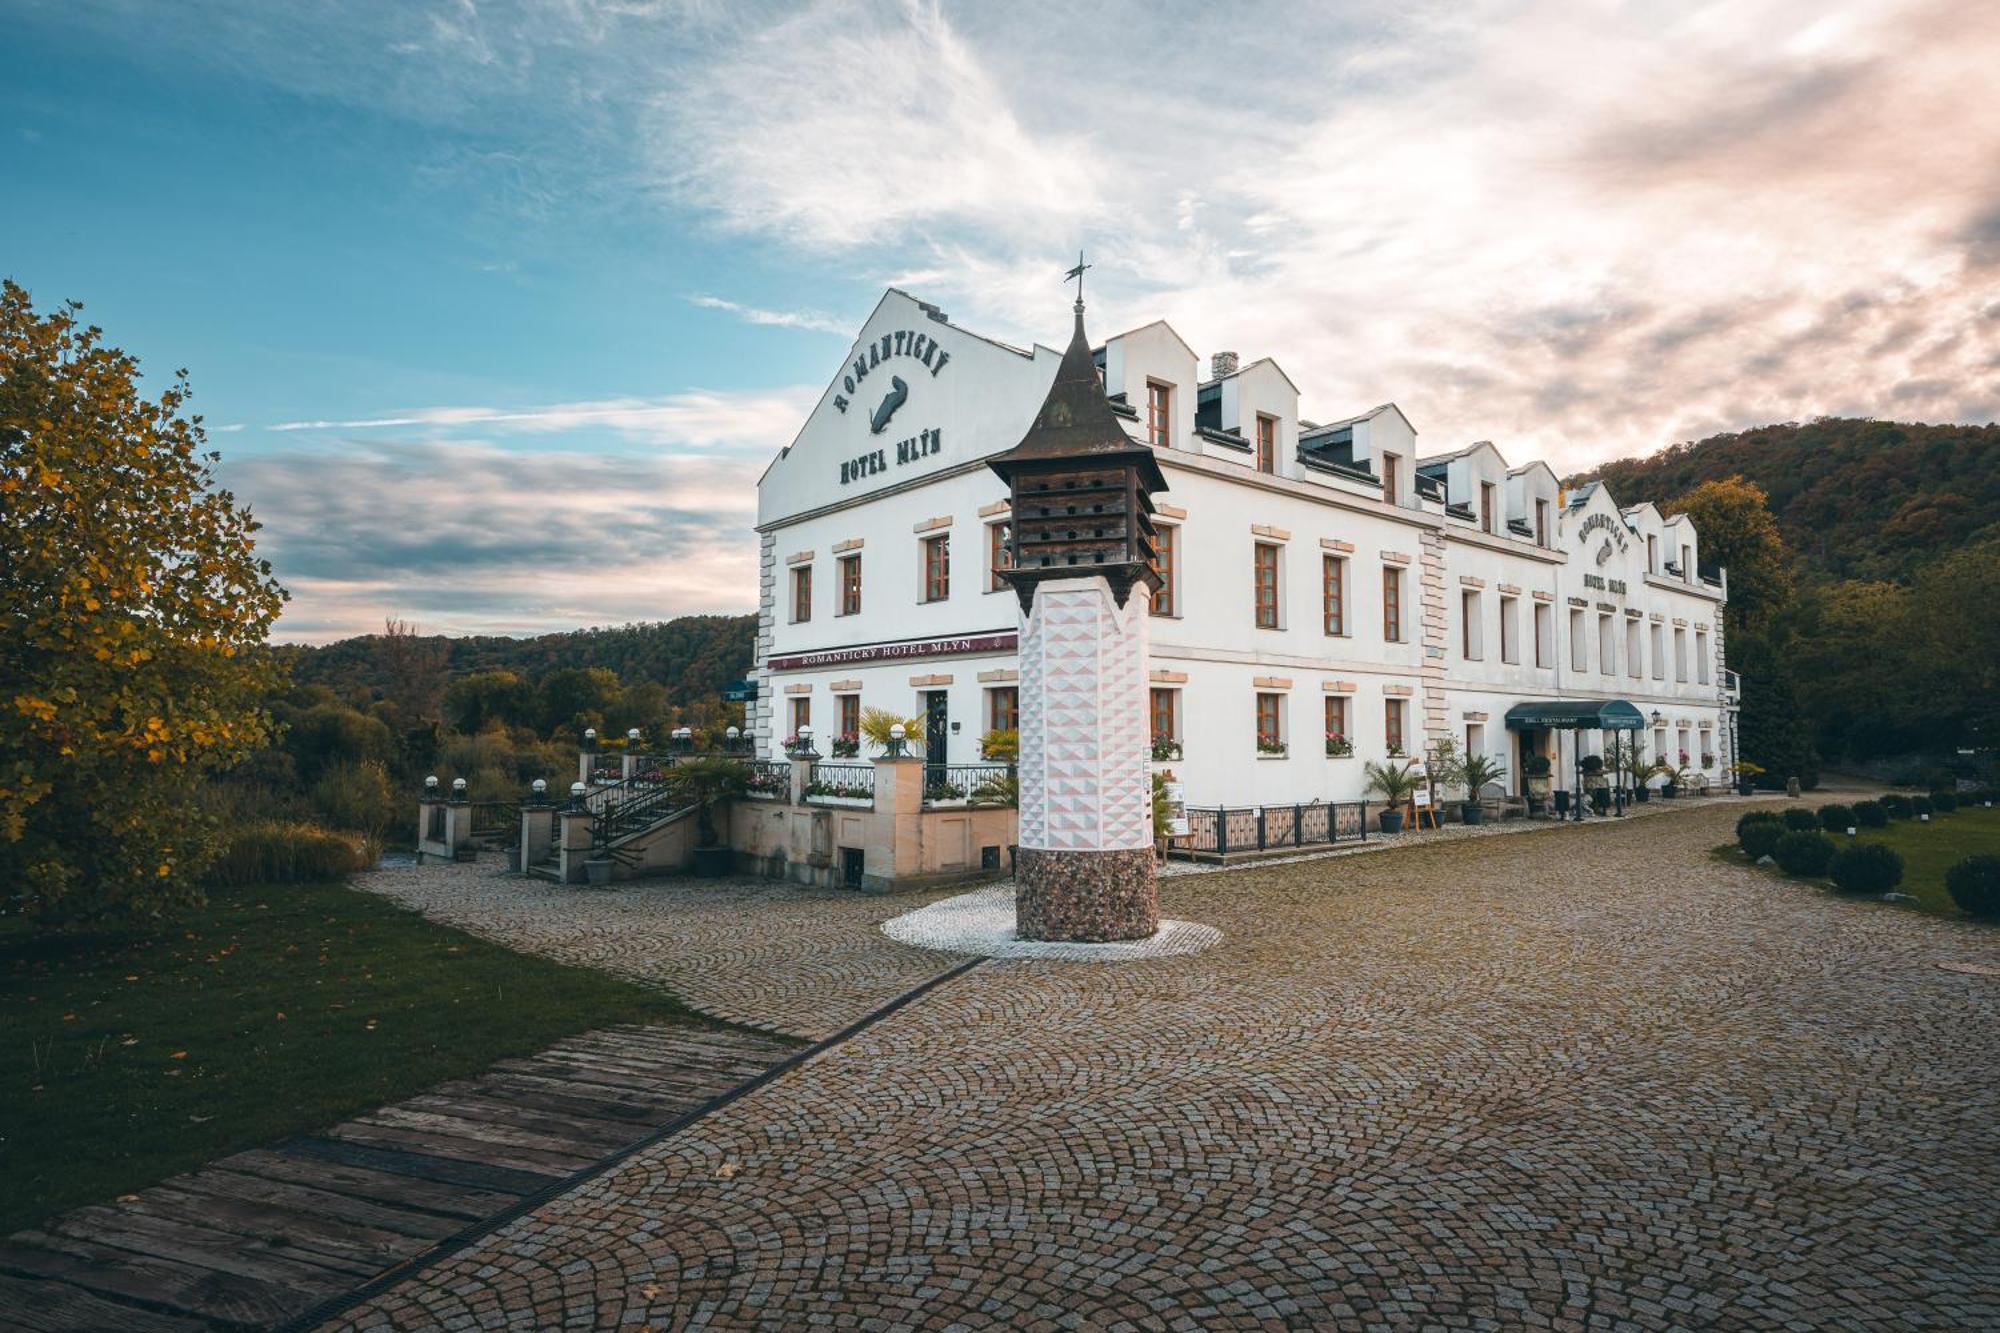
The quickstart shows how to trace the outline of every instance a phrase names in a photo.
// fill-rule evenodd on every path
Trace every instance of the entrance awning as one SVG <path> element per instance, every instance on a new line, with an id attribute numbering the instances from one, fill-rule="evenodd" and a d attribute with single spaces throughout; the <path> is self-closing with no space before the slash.
<path id="1" fill-rule="evenodd" d="M 1610 730 L 1641 730 L 1646 726 L 1645 718 L 1636 707 L 1624 700 L 1566 700 L 1520 703 L 1510 708 L 1504 718 L 1507 729 Z"/>

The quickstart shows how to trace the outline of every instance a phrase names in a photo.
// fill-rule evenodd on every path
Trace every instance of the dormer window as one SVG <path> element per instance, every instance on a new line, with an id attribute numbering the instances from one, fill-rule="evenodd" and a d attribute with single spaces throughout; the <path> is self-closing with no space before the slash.
<path id="1" fill-rule="evenodd" d="M 1658 562 L 1656 536 L 1649 534 L 1646 538 L 1647 560 L 1647 573 L 1657 573 L 1659 569 Z"/>
<path id="2" fill-rule="evenodd" d="M 1480 487 L 1480 510 L 1479 514 L 1481 530 L 1490 534 L 1496 532 L 1495 507 L 1495 495 L 1496 487 L 1491 483 L 1482 483 Z"/>
<path id="3" fill-rule="evenodd" d="M 1169 448 L 1171 392 L 1170 385 L 1154 381 L 1147 381 L 1147 406 L 1146 427 L 1148 443 L 1157 448 Z"/>
<path id="4" fill-rule="evenodd" d="M 1536 499 L 1535 504 L 1535 518 L 1534 522 L 1535 538 L 1538 545 L 1545 548 L 1550 545 L 1549 528 L 1549 502 L 1545 499 Z"/>
<path id="5" fill-rule="evenodd" d="M 1381 456 L 1382 470 L 1382 497 L 1386 503 L 1397 504 L 1399 495 L 1398 456 L 1384 452 Z"/>
<path id="6" fill-rule="evenodd" d="M 1276 443 L 1277 423 L 1276 418 L 1260 413 L 1256 419 L 1256 463 L 1258 472 L 1274 475 L 1276 468 Z"/>

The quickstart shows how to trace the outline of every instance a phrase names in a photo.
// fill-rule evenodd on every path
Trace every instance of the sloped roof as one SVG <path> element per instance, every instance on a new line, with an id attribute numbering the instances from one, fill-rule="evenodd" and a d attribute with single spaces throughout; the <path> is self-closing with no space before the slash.
<path id="1" fill-rule="evenodd" d="M 1128 462 L 1139 468 L 1148 490 L 1161 491 L 1168 488 L 1151 448 L 1129 438 L 1105 394 L 1084 327 L 1083 304 L 1076 303 L 1074 333 L 1042 406 L 1020 442 L 1012 449 L 988 460 L 988 466 L 1008 481 L 1019 464 L 1069 460 L 1078 461 Z"/>

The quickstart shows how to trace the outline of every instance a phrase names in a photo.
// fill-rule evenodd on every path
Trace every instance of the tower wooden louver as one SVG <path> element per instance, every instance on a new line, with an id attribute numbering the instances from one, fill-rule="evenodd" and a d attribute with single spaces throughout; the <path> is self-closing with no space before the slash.
<path id="1" fill-rule="evenodd" d="M 1166 487 L 1151 448 L 1130 439 L 1105 396 L 1085 334 L 1079 298 L 1072 339 L 1037 416 L 1018 445 L 989 463 L 1010 484 L 1013 569 L 1004 572 L 1020 601 L 1019 819 L 1016 904 L 1017 932 L 1025 939 L 1084 942 L 1144 939 L 1158 930 L 1146 677 L 1149 598 L 1131 596 L 1135 585 L 1154 586 L 1155 541 L 1151 493 Z"/>

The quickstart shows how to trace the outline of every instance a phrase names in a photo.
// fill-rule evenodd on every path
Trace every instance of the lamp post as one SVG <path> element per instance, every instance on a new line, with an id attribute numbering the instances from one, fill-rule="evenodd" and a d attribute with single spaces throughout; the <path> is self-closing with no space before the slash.
<path id="1" fill-rule="evenodd" d="M 888 755 L 893 758 L 899 758 L 904 757 L 907 732 L 903 723 L 895 722 L 889 729 L 889 736 Z"/>
<path id="2" fill-rule="evenodd" d="M 597 747 L 598 734 L 596 728 L 586 728 L 583 734 L 584 748 L 593 750 Z"/>
<path id="3" fill-rule="evenodd" d="M 584 799 L 587 788 L 583 782 L 574 782 L 570 788 L 570 808 L 579 810 L 584 808 Z"/>
<path id="4" fill-rule="evenodd" d="M 691 727 L 684 725 L 673 730 L 671 734 L 671 738 L 678 752 L 684 754 L 691 752 L 693 745 L 693 733 Z"/>
<path id="5" fill-rule="evenodd" d="M 531 784 L 532 799 L 537 805 L 546 803 L 547 782 L 543 779 L 537 778 Z"/>
<path id="6" fill-rule="evenodd" d="M 452 784 L 452 800 L 456 803 L 463 803 L 467 798 L 467 781 L 463 778 L 455 778 Z"/>
<path id="7" fill-rule="evenodd" d="M 739 749 L 741 730 L 735 726 L 731 726 L 726 729 L 725 736 L 725 748 L 727 752 L 734 753 Z"/>
<path id="8" fill-rule="evenodd" d="M 439 779 L 434 775 L 425 777 L 423 785 L 426 798 L 433 799 L 437 796 L 439 785 Z"/>

